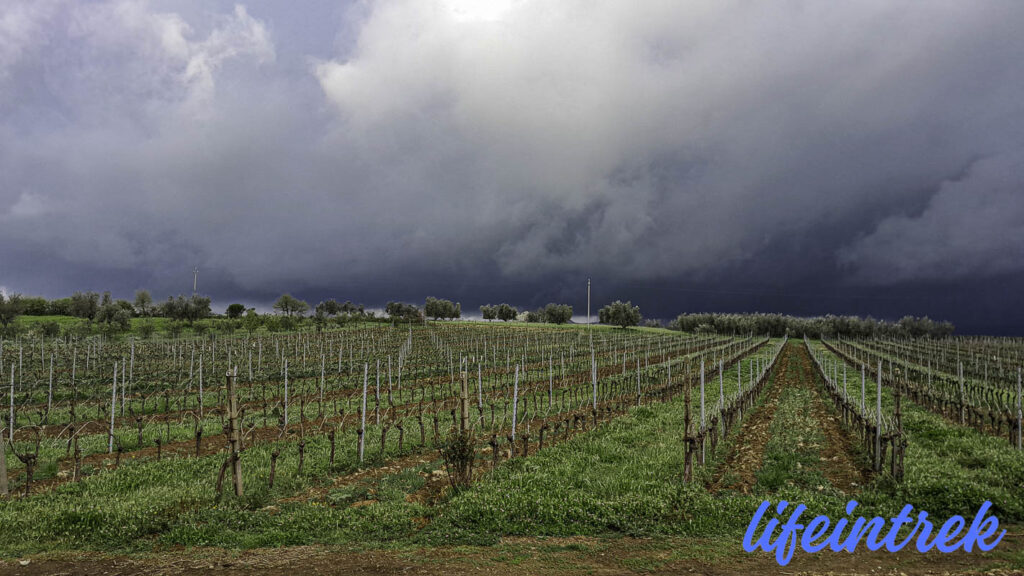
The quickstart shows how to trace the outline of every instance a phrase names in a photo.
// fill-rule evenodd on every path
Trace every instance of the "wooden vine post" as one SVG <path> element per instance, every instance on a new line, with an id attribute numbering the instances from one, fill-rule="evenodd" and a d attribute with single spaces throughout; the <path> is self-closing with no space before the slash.
<path id="1" fill-rule="evenodd" d="M 241 464 L 240 460 L 241 440 L 239 417 L 239 409 L 236 384 L 237 369 L 228 371 L 227 375 L 228 409 L 228 438 L 230 445 L 233 480 L 235 495 L 239 497 L 244 496 Z"/>

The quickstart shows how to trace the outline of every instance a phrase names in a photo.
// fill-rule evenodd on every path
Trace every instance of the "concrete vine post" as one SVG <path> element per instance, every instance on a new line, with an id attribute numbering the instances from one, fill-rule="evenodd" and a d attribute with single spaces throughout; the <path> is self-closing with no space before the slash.
<path id="1" fill-rule="evenodd" d="M 0 432 L 0 496 L 5 497 L 9 496 L 8 475 L 6 456 L 6 448 L 3 434 Z M 13 427 L 13 422 L 8 424 Z"/>
<path id="2" fill-rule="evenodd" d="M 875 459 L 875 470 L 880 472 L 882 468 L 881 455 L 882 417 L 881 403 L 882 387 L 882 363 L 879 359 L 877 374 L 876 406 L 877 410 L 876 415 Z"/>
<path id="3" fill-rule="evenodd" d="M 700 464 L 704 466 L 706 454 L 705 453 L 704 434 L 706 423 L 705 392 L 705 365 L 704 360 L 701 361 L 700 376 L 700 397 L 701 419 L 701 428 L 699 433 L 701 444 Z"/>
<path id="4" fill-rule="evenodd" d="M 358 431 L 359 437 L 359 460 L 362 464 L 364 456 L 364 442 L 366 422 L 366 409 L 368 382 L 368 364 L 364 363 L 364 381 L 361 408 L 361 420 L 360 427 Z"/>
<path id="5" fill-rule="evenodd" d="M 108 436 L 108 454 L 113 453 L 114 437 L 114 425 L 117 402 L 117 385 L 118 365 L 115 361 L 114 370 L 114 376 L 112 384 L 112 391 L 110 415 L 110 422 Z"/>
<path id="6" fill-rule="evenodd" d="M 511 439 L 514 445 L 515 440 L 518 408 L 519 378 L 519 365 L 516 363 L 513 396 L 512 417 L 511 434 Z"/>
<path id="7" fill-rule="evenodd" d="M 1022 436 L 1024 436 L 1024 428 L 1022 428 L 1022 420 L 1024 420 L 1024 413 L 1022 413 L 1022 378 L 1021 369 L 1019 366 L 1018 371 L 1017 394 L 1017 446 L 1018 450 L 1022 450 Z"/>

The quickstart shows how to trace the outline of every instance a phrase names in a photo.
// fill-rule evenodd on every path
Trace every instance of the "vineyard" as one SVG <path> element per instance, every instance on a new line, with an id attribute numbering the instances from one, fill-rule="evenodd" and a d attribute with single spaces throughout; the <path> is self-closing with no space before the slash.
<path id="1" fill-rule="evenodd" d="M 310 544 L 416 545 L 492 544 L 504 537 L 597 535 L 736 537 L 763 498 L 799 500 L 820 513 L 834 513 L 854 497 L 868 510 L 890 515 L 908 502 L 937 515 L 969 514 L 986 498 L 1002 521 L 1024 522 L 1024 454 L 1021 450 L 1021 341 L 991 339 L 865 340 L 699 335 L 671 331 L 440 322 L 425 325 L 357 325 L 334 331 L 148 340 L 32 337 L 2 342 L 4 492 L 0 507 L 3 556 L 61 550 L 141 551 L 180 545 L 245 549 Z"/>

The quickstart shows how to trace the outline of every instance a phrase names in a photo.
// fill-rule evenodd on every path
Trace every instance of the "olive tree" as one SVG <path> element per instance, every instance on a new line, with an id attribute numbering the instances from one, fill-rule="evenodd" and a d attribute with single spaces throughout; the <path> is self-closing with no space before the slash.
<path id="1" fill-rule="evenodd" d="M 622 327 L 636 326 L 640 323 L 641 317 L 639 307 L 632 305 L 630 301 L 624 302 L 618 300 L 599 309 L 599 323 Z"/>
<path id="2" fill-rule="evenodd" d="M 246 310 L 245 305 L 238 303 L 233 303 L 228 305 L 225 312 L 228 317 L 232 319 L 239 319 Z"/>
<path id="3" fill-rule="evenodd" d="M 288 317 L 295 315 L 302 316 L 305 312 L 309 310 L 309 304 L 286 293 L 285 293 L 273 304 L 273 308 L 284 314 Z"/>

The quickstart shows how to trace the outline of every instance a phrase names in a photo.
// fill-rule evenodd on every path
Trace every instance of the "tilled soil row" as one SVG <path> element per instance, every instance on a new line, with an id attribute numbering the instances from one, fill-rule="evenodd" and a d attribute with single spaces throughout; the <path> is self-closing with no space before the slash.
<path id="1" fill-rule="evenodd" d="M 870 472 L 858 465 L 854 440 L 840 426 L 835 415 L 830 412 L 823 401 L 811 360 L 805 348 L 794 341 L 785 346 L 775 370 L 764 404 L 750 417 L 744 421 L 735 444 L 727 456 L 725 461 L 717 470 L 709 488 L 714 492 L 724 489 L 732 489 L 748 494 L 756 484 L 756 474 L 762 467 L 766 447 L 771 437 L 770 428 L 783 391 L 788 387 L 811 390 L 813 399 L 809 408 L 819 424 L 825 438 L 825 445 L 820 458 L 822 473 L 835 488 L 847 494 L 854 492 L 868 480 Z M 725 483 L 726 476 L 737 477 L 733 481 Z"/>

